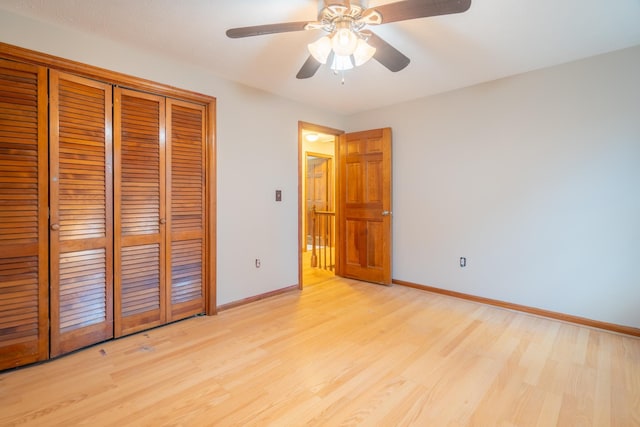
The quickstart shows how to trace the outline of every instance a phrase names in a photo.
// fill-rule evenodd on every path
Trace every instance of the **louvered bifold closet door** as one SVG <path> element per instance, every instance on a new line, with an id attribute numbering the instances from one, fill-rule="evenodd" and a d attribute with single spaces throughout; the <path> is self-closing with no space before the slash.
<path id="1" fill-rule="evenodd" d="M 50 71 L 50 180 L 51 232 L 50 238 L 51 288 L 51 357 L 56 356 L 113 337 L 113 267 L 112 138 L 112 90 L 110 85 L 57 72 Z"/>
<path id="2" fill-rule="evenodd" d="M 115 193 L 115 335 L 119 336 L 166 323 L 165 240 L 166 219 L 165 214 L 165 106 L 163 97 L 115 88 L 114 100 Z"/>
<path id="3" fill-rule="evenodd" d="M 48 354 L 48 229 L 47 204 L 47 93 L 46 69 L 38 67 L 0 60 L 0 370 L 46 359 Z"/>
<path id="4" fill-rule="evenodd" d="M 167 260 L 169 267 L 167 272 L 170 289 L 170 309 L 168 314 L 169 320 L 176 320 L 204 312 L 205 306 L 204 292 L 205 220 L 205 108 L 198 105 L 167 99 L 167 155 L 168 161 L 167 196 L 169 208 L 168 223 L 170 234 L 170 244 L 167 250 Z"/>

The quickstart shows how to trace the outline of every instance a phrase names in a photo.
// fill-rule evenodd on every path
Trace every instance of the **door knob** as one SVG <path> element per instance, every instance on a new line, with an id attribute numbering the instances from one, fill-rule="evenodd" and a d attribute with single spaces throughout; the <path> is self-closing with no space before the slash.
<path id="1" fill-rule="evenodd" d="M 54 223 L 50 225 L 50 229 L 54 231 L 58 231 L 60 229 L 60 225 L 56 223 Z"/>
<path id="2" fill-rule="evenodd" d="M 386 210 L 382 212 L 382 216 L 388 216 L 392 214 L 392 212 L 387 210 Z"/>
<path id="3" fill-rule="evenodd" d="M 165 218 L 161 218 L 159 221 L 160 224 L 166 224 L 166 220 Z"/>

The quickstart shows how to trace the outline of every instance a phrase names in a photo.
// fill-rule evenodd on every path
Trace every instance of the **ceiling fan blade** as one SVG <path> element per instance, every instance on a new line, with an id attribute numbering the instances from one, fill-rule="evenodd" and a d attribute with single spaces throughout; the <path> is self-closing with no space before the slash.
<path id="1" fill-rule="evenodd" d="M 322 64 L 318 61 L 312 56 L 310 55 L 305 62 L 297 74 L 295 78 L 302 79 L 306 79 L 311 77 L 315 75 L 316 71 L 319 69 Z"/>
<path id="2" fill-rule="evenodd" d="M 377 49 L 373 57 L 392 72 L 397 72 L 405 68 L 410 63 L 410 59 L 374 33 L 371 34 L 366 42 L 373 47 Z"/>
<path id="3" fill-rule="evenodd" d="M 471 6 L 471 0 L 407 0 L 378 6 L 373 8 L 382 15 L 382 24 L 419 18 L 465 12 Z"/>
<path id="4" fill-rule="evenodd" d="M 226 31 L 226 35 L 231 38 L 239 38 L 287 32 L 303 31 L 308 24 L 315 22 L 316 21 L 300 21 L 298 22 L 292 22 L 272 24 L 254 26 L 235 28 L 230 29 Z"/>

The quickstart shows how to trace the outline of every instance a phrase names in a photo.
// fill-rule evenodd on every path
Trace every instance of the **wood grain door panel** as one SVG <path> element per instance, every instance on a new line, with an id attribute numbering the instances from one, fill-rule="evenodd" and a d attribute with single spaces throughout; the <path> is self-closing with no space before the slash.
<path id="1" fill-rule="evenodd" d="M 391 130 L 386 128 L 341 135 L 339 140 L 340 184 L 339 222 L 338 230 L 341 237 L 341 247 L 338 263 L 338 274 L 361 280 L 385 284 L 391 284 Z"/>
<path id="2" fill-rule="evenodd" d="M 115 280 L 115 336 L 120 336 L 163 324 L 166 320 L 165 249 L 165 101 L 164 97 L 117 88 L 114 92 L 115 207 Z"/>
<path id="3" fill-rule="evenodd" d="M 110 85 L 51 70 L 50 75 L 50 199 L 51 220 L 50 251 L 51 356 L 56 356 L 113 337 L 113 258 L 112 149 L 112 90 Z"/>
<path id="4" fill-rule="evenodd" d="M 205 208 L 206 204 L 205 191 L 205 158 L 205 107 L 191 103 L 167 99 L 167 203 L 169 208 L 167 225 L 170 231 L 169 244 L 167 252 L 169 295 L 167 321 L 173 321 L 204 312 L 205 308 L 204 288 L 205 282 Z"/>
<path id="5" fill-rule="evenodd" d="M 0 370 L 48 359 L 48 222 L 47 209 L 48 189 L 47 162 L 47 86 L 46 69 L 39 67 L 0 60 Z"/>

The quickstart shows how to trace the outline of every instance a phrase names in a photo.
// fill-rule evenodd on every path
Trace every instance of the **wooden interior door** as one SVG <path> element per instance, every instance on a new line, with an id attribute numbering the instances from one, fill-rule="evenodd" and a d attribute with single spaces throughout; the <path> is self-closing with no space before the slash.
<path id="1" fill-rule="evenodd" d="M 165 184 L 165 101 L 164 97 L 118 88 L 114 89 L 114 125 L 115 189 L 114 204 L 115 220 L 114 283 L 115 302 L 114 306 L 115 336 L 120 336 L 163 324 L 166 320 L 166 298 L 165 261 L 166 241 Z"/>
<path id="2" fill-rule="evenodd" d="M 48 217 L 47 202 L 48 198 L 47 109 L 47 81 L 45 68 L 0 60 L 0 370 L 47 359 L 48 355 Z"/>
<path id="3" fill-rule="evenodd" d="M 174 321 L 204 312 L 205 308 L 205 247 L 206 227 L 205 222 L 206 154 L 205 147 L 206 135 L 204 106 L 175 100 L 167 99 L 167 225 L 170 235 L 167 250 L 167 279 L 169 286 L 167 321 Z"/>
<path id="4" fill-rule="evenodd" d="M 391 128 L 385 128 L 340 135 L 339 140 L 339 183 L 338 228 L 340 247 L 338 253 L 338 275 L 383 284 L 391 284 L 391 191 L 392 187 L 391 172 Z"/>
<path id="5" fill-rule="evenodd" d="M 50 77 L 50 229 L 50 279 L 51 353 L 52 357 L 113 337 L 113 259 L 112 116 L 112 89 L 110 85 L 50 70 Z"/>

